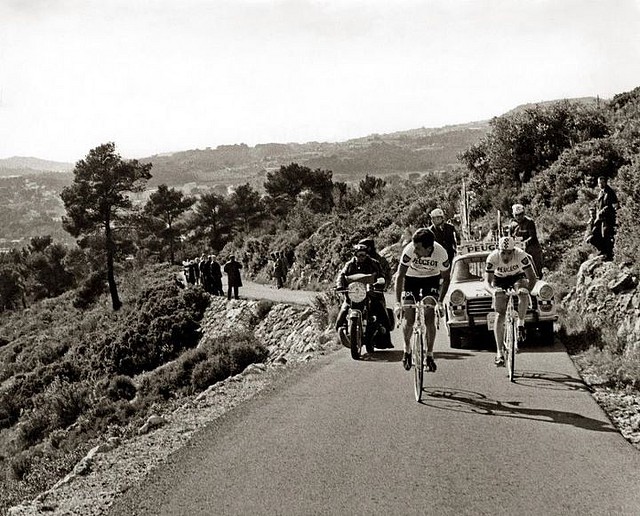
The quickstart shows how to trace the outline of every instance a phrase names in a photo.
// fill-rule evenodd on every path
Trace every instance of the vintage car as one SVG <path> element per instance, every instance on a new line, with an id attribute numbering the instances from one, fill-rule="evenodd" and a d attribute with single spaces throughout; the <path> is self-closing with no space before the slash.
<path id="1" fill-rule="evenodd" d="M 445 320 L 451 348 L 463 348 L 463 342 L 478 337 L 485 339 L 492 339 L 491 331 L 494 318 L 491 296 L 484 286 L 484 272 L 486 259 L 490 252 L 497 247 L 495 243 L 467 242 L 458 246 L 458 254 L 453 260 L 451 270 L 451 281 L 443 302 Z M 527 330 L 527 341 L 537 340 L 539 344 L 553 343 L 554 322 L 558 319 L 554 288 L 544 280 L 538 280 L 531 293 L 531 306 L 527 312 L 525 323 Z"/>

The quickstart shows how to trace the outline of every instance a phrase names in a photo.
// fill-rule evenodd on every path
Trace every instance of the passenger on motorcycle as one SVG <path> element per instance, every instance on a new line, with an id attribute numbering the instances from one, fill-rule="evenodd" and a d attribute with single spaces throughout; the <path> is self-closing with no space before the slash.
<path id="1" fill-rule="evenodd" d="M 338 289 L 342 290 L 347 287 L 347 282 L 346 277 L 358 273 L 375 275 L 375 279 L 384 277 L 379 263 L 368 255 L 368 251 L 366 246 L 358 243 L 354 248 L 354 255 L 344 266 L 338 274 L 336 285 Z M 388 332 L 390 324 L 385 307 L 382 301 L 383 297 L 382 293 L 376 292 L 371 297 L 371 312 Z M 336 322 L 336 327 L 341 343 L 348 348 L 350 344 L 347 332 L 347 315 L 349 307 L 345 296 L 338 314 Z"/>
<path id="2" fill-rule="evenodd" d="M 518 340 L 525 341 L 525 319 L 529 301 L 529 292 L 534 286 L 537 280 L 532 264 L 531 257 L 524 251 L 515 247 L 515 240 L 509 236 L 499 238 L 498 248 L 489 254 L 486 261 L 485 274 L 485 289 L 493 296 L 493 307 L 497 314 L 494 326 L 494 333 L 496 344 L 496 352 L 495 365 L 499 367 L 504 366 L 503 347 L 504 322 L 508 300 L 504 291 L 511 288 L 518 293 Z"/>
<path id="3" fill-rule="evenodd" d="M 401 303 L 403 292 L 411 293 L 416 302 L 427 296 L 433 297 L 440 304 L 447 290 L 450 279 L 450 265 L 447 252 L 441 245 L 436 242 L 433 232 L 426 228 L 420 228 L 413 235 L 412 240 L 403 250 L 400 259 L 397 273 L 395 289 L 396 300 L 395 311 L 396 317 L 403 313 L 403 326 L 404 346 L 403 365 L 406 370 L 411 370 L 411 339 L 415 318 L 415 308 L 402 308 Z M 427 352 L 427 368 L 433 372 L 437 369 L 433 354 L 433 348 L 436 334 L 435 321 L 435 302 L 427 300 L 428 306 L 425 310 L 425 322 L 428 339 Z"/>

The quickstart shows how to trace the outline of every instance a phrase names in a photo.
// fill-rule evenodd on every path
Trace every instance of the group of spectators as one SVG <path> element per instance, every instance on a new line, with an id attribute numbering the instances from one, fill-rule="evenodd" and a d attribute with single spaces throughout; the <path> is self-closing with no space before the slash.
<path id="1" fill-rule="evenodd" d="M 235 259 L 235 256 L 230 256 L 229 260 L 222 266 L 217 260 L 215 255 L 208 255 L 204 254 L 199 258 L 188 260 L 183 262 L 183 269 L 185 280 L 188 285 L 200 285 L 207 292 L 213 295 L 221 296 L 225 295 L 223 290 L 222 277 L 223 271 L 227 276 L 227 299 L 233 298 L 239 299 L 239 289 L 242 285 L 240 269 L 242 269 L 242 264 Z"/>

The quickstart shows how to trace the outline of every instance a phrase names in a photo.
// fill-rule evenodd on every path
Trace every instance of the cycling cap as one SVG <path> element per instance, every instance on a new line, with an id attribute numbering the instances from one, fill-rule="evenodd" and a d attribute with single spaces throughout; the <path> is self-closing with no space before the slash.
<path id="1" fill-rule="evenodd" d="M 433 218 L 434 217 L 443 217 L 444 219 L 444 213 L 442 209 L 438 208 L 436 208 L 430 212 L 430 216 Z"/>
<path id="2" fill-rule="evenodd" d="M 359 244 L 367 246 L 369 248 L 375 248 L 374 239 L 370 238 L 363 238 L 357 243 Z"/>
<path id="3" fill-rule="evenodd" d="M 433 246 L 435 238 L 433 232 L 427 228 L 420 228 L 413 234 L 412 239 L 413 243 L 421 243 L 423 247 L 429 247 Z"/>
<path id="4" fill-rule="evenodd" d="M 360 252 L 365 252 L 365 254 L 368 250 L 367 246 L 359 243 L 359 244 L 354 245 L 354 254 L 356 254 Z"/>
<path id="5" fill-rule="evenodd" d="M 513 215 L 521 214 L 524 213 L 525 210 L 523 205 L 521 204 L 514 204 L 512 207 L 512 211 Z"/>
<path id="6" fill-rule="evenodd" d="M 498 246 L 499 250 L 511 250 L 515 249 L 515 242 L 513 238 L 509 236 L 504 236 L 499 239 L 499 241 Z"/>

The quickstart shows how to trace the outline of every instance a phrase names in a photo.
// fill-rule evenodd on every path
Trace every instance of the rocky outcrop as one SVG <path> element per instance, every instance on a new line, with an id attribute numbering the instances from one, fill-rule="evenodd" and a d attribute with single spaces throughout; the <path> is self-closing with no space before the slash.
<path id="1" fill-rule="evenodd" d="M 210 306 L 207 310 L 201 323 L 202 338 L 201 345 L 210 340 L 219 338 L 226 334 L 241 332 L 251 332 L 270 352 L 266 363 L 285 363 L 289 361 L 307 361 L 313 353 L 321 352 L 336 345 L 333 333 L 328 331 L 313 308 L 309 306 L 289 305 L 267 301 L 241 300 L 228 301 L 222 298 L 213 298 Z"/>
<path id="2" fill-rule="evenodd" d="M 583 319 L 591 322 L 593 326 L 602 328 L 606 327 L 613 328 L 617 331 L 618 342 L 623 345 L 626 353 L 640 352 L 640 290 L 638 286 L 638 278 L 629 269 L 621 268 L 612 262 L 604 262 L 601 257 L 595 257 L 584 262 L 578 272 L 576 285 L 563 301 L 564 306 L 567 310 L 581 315 Z"/>

